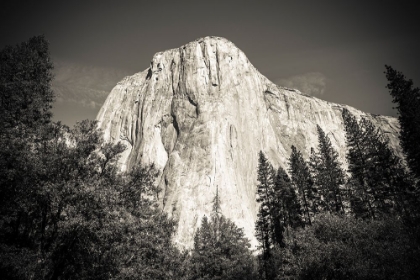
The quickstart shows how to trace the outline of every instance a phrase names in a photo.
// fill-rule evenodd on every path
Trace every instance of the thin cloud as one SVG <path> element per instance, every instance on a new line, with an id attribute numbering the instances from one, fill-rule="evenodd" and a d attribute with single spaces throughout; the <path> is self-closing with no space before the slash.
<path id="1" fill-rule="evenodd" d="M 110 91 L 103 90 L 99 90 L 91 87 L 87 87 L 81 86 L 64 84 L 60 83 L 53 83 L 52 88 L 56 96 L 56 102 L 63 104 L 64 103 L 71 103 L 79 105 L 93 109 L 99 109 L 104 102 Z"/>
<path id="2" fill-rule="evenodd" d="M 303 93 L 314 96 L 320 96 L 324 94 L 326 89 L 327 83 L 327 79 L 325 75 L 319 72 L 310 72 L 300 75 L 296 75 L 288 78 L 284 78 L 276 80 L 276 84 L 286 87 L 290 88 L 294 88 L 299 90 Z"/>
<path id="3" fill-rule="evenodd" d="M 63 104 L 64 103 L 74 103 L 93 110 L 98 110 L 102 105 L 113 87 L 125 76 L 130 74 L 124 71 L 114 69 L 97 67 L 60 61 L 55 63 L 54 73 L 55 77 L 52 83 L 52 88 L 56 95 L 56 102 Z"/>

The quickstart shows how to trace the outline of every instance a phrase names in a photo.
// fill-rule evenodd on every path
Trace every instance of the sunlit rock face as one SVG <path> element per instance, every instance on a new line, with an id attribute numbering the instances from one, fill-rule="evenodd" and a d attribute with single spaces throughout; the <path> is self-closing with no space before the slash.
<path id="1" fill-rule="evenodd" d="M 254 225 L 258 209 L 256 197 L 258 153 L 261 149 L 276 167 L 281 166 L 288 170 L 287 161 L 291 151 L 291 145 L 295 145 L 307 159 L 311 147 L 317 147 L 316 125 L 320 125 L 330 138 L 344 165 L 346 152 L 345 135 L 341 114 L 343 108 L 348 108 L 356 117 L 367 116 L 387 134 L 400 155 L 397 135 L 399 125 L 395 118 L 366 114 L 348 106 L 331 103 L 301 93 L 297 90 L 279 87 L 262 75 L 249 61 L 243 52 L 227 39 L 216 37 L 204 37 L 180 47 L 155 54 L 149 69 L 126 78 L 117 84 L 108 97 L 97 117 L 106 141 L 115 142 L 121 141 L 128 147 L 121 159 L 121 170 L 137 165 L 154 163 L 161 173 L 157 183 L 163 189 L 159 196 L 163 209 L 179 222 L 174 240 L 181 247 L 192 247 L 193 236 L 203 216 L 211 213 L 213 199 L 218 189 L 223 214 L 242 227 L 253 245 L 257 244 L 254 235 Z"/>

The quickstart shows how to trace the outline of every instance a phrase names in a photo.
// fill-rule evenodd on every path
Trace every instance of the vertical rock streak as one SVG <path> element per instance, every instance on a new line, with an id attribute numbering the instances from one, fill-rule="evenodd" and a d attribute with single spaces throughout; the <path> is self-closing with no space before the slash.
<path id="1" fill-rule="evenodd" d="M 275 167 L 281 166 L 287 170 L 287 159 L 290 154 L 290 145 L 295 145 L 307 159 L 311 147 L 317 147 L 317 125 L 332 135 L 331 140 L 343 163 L 346 151 L 345 134 L 341 116 L 342 107 L 348 108 L 356 117 L 366 116 L 387 132 L 395 149 L 401 154 L 398 144 L 398 123 L 395 118 L 369 115 L 350 107 L 331 103 L 303 95 L 298 91 L 277 86 L 261 74 L 250 63 L 243 52 L 228 40 L 216 37 L 204 37 L 178 48 L 155 54 L 149 69 L 123 79 L 111 92 L 97 117 L 106 141 L 121 141 L 128 146 L 121 159 L 121 167 L 123 171 L 135 165 L 153 163 L 162 172 L 158 181 L 163 193 L 159 195 L 164 210 L 179 221 L 174 240 L 181 246 L 192 247 L 193 235 L 203 215 L 209 215 L 212 209 L 212 202 L 218 187 L 222 213 L 243 228 L 251 243 L 255 246 L 254 224 L 258 207 L 255 201 L 257 162 L 258 151 L 262 150 Z"/>

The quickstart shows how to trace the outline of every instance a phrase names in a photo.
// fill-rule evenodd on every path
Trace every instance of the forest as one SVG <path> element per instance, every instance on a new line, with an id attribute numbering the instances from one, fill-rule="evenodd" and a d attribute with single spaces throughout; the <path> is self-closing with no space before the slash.
<path id="1" fill-rule="evenodd" d="M 86 120 L 78 123 L 72 128 L 52 120 L 51 108 L 56 96 L 51 89 L 53 64 L 50 57 L 48 42 L 44 36 L 36 36 L 16 46 L 9 46 L 0 51 L 0 274 L 3 279 L 274 279 L 420 279 L 420 150 L 420 90 L 400 72 L 385 65 L 387 87 L 395 104 L 401 129 L 399 137 L 405 159 L 398 157 L 389 145 L 389 138 L 366 118 L 357 119 L 347 109 L 342 112 L 348 150 L 346 157 L 348 169 L 344 171 L 327 133 L 318 127 L 318 146 L 311 148 L 310 158 L 305 160 L 299 150 L 292 146 L 287 168 L 274 168 L 263 152 L 259 152 L 257 198 L 259 209 L 254 231 L 260 246 L 253 251 L 243 231 L 221 213 L 219 195 L 214 196 L 212 215 L 204 216 L 194 238 L 194 247 L 187 251 L 176 247 L 171 241 L 177 222 L 166 215 L 159 206 L 156 195 L 161 191 L 152 183 L 159 174 L 154 165 L 137 167 L 122 173 L 118 171 L 117 160 L 125 148 L 122 144 L 105 143 L 95 121 Z"/>

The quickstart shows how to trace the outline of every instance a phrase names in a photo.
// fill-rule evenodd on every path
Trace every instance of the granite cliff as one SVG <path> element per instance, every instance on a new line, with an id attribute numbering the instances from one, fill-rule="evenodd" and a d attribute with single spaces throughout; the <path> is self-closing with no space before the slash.
<path id="1" fill-rule="evenodd" d="M 287 161 L 293 144 L 308 158 L 309 148 L 317 146 L 316 125 L 320 125 L 330 138 L 344 164 L 346 149 L 344 128 L 342 122 L 341 111 L 345 107 L 358 117 L 365 116 L 370 119 L 388 135 L 397 153 L 401 153 L 398 143 L 398 121 L 394 118 L 367 114 L 345 105 L 335 104 L 306 95 L 296 90 L 275 85 L 260 73 L 249 61 L 243 52 L 227 39 L 216 37 L 204 37 L 180 47 L 155 54 L 148 69 L 125 78 L 114 87 L 97 116 L 100 127 L 104 132 L 105 140 L 113 142 L 121 141 L 128 147 L 121 159 L 121 169 L 125 170 L 135 165 L 153 163 L 161 172 L 157 182 L 162 190 L 159 196 L 163 209 L 179 222 L 174 240 L 179 246 L 190 247 L 196 230 L 203 215 L 209 215 L 214 197 L 218 189 L 223 214 L 234 221 L 239 227 L 243 227 L 246 235 L 255 246 L 254 227 L 258 207 L 255 201 L 256 194 L 258 153 L 261 149 L 275 166 L 282 166 L 287 169 Z"/>

